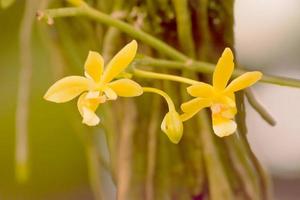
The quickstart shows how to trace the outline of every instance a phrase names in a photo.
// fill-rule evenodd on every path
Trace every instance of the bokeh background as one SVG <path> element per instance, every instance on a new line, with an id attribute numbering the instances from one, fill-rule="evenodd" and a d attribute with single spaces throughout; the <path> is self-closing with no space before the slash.
<path id="1" fill-rule="evenodd" d="M 20 0 L 7 10 L 0 10 L 0 124 L 0 199 L 8 200 L 15 199 L 50 199 L 93 199 L 88 183 L 84 148 L 73 124 L 71 119 L 76 118 L 80 119 L 75 108 L 75 103 L 57 105 L 46 102 L 42 98 L 43 94 L 53 81 L 51 61 L 45 39 L 38 28 L 41 22 L 36 22 L 33 34 L 33 74 L 31 82 L 29 129 L 30 166 L 30 179 L 24 186 L 16 183 L 14 172 L 15 131 L 15 118 L 17 89 L 20 66 L 19 53 L 19 29 L 25 1 Z M 239 62 L 249 68 L 262 70 L 271 74 L 291 77 L 300 79 L 300 0 L 244 0 L 235 2 L 235 21 L 236 49 Z M 274 181 L 274 189 L 277 199 L 292 200 L 299 199 L 300 193 L 300 93 L 299 89 L 263 84 L 257 84 L 254 88 L 257 97 L 277 120 L 277 127 L 269 127 L 249 105 L 247 109 L 247 117 L 250 141 L 253 149 L 263 164 L 270 172 Z"/>
<path id="2" fill-rule="evenodd" d="M 236 48 L 240 62 L 254 69 L 259 69 L 270 74 L 291 77 L 300 79 L 300 22 L 300 15 L 299 11 L 300 7 L 300 1 L 294 0 L 280 1 L 282 0 L 248 0 L 246 1 L 236 1 L 235 8 L 236 26 L 235 24 L 236 44 Z M 281 200 L 294 200 L 299 199 L 300 193 L 300 122 L 300 108 L 299 104 L 300 96 L 300 91 L 295 88 L 290 88 L 265 84 L 257 84 L 254 88 L 257 97 L 265 106 L 277 121 L 276 127 L 271 127 L 261 120 L 257 113 L 249 106 L 247 108 L 247 118 L 249 133 L 249 138 L 254 152 L 267 169 L 271 172 L 274 182 L 274 189 L 277 199 Z"/>

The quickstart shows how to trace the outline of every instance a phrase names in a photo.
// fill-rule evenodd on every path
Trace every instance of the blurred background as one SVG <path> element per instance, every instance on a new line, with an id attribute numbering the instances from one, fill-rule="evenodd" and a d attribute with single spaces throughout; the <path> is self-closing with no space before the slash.
<path id="1" fill-rule="evenodd" d="M 246 1 L 236 1 L 235 6 L 235 29 L 236 49 L 239 61 L 249 68 L 258 69 L 271 74 L 290 77 L 300 79 L 300 23 L 300 13 L 298 12 L 300 8 L 300 2 L 296 0 L 289 0 L 285 1 L 277 0 L 248 0 Z M 299 104 L 300 96 L 300 92 L 298 89 L 265 84 L 255 84 L 254 89 L 257 97 L 274 117 L 277 121 L 276 127 L 271 127 L 261 120 L 257 113 L 248 105 L 247 110 L 247 118 L 249 134 L 249 138 L 253 149 L 259 159 L 272 175 L 274 182 L 274 189 L 277 199 L 294 200 L 299 199 L 300 191 L 300 126 L 299 122 L 300 118 L 300 108 Z"/>
<path id="2" fill-rule="evenodd" d="M 14 169 L 15 134 L 15 121 L 16 101 L 20 65 L 19 54 L 19 29 L 24 7 L 24 1 L 19 0 L 7 10 L 0 10 L 0 87 L 1 91 L 0 110 L 0 199 L 21 199 L 26 196 L 26 199 L 93 199 L 88 183 L 84 148 L 70 120 L 73 116 L 80 118 L 73 108 L 76 103 L 56 105 L 48 103 L 41 98 L 53 79 L 51 75 L 51 58 L 45 45 L 45 39 L 35 26 L 33 33 L 33 72 L 31 86 L 29 120 L 30 177 L 29 182 L 25 185 L 18 185 L 15 180 Z M 296 0 L 244 0 L 235 2 L 235 27 L 236 49 L 239 62 L 249 68 L 261 70 L 270 74 L 300 78 L 300 22 L 300 2 Z M 274 189 L 277 199 L 292 200 L 300 199 L 300 108 L 299 104 L 300 96 L 300 90 L 292 88 L 263 84 L 257 84 L 254 88 L 257 97 L 267 108 L 277 121 L 276 127 L 269 127 L 249 105 L 247 109 L 247 117 L 250 141 L 254 151 L 265 167 L 271 172 L 274 182 Z"/>

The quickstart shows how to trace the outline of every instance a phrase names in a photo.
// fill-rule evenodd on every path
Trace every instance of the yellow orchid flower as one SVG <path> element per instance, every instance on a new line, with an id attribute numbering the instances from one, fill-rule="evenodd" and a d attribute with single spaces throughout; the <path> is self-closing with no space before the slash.
<path id="1" fill-rule="evenodd" d="M 85 71 L 85 77 L 81 76 L 70 76 L 63 78 L 52 85 L 48 90 L 44 96 L 46 100 L 58 103 L 63 103 L 71 100 L 81 94 L 78 100 L 78 109 L 83 119 L 82 123 L 92 126 L 97 125 L 100 121 L 99 117 L 94 113 L 100 104 L 105 102 L 108 100 L 113 100 L 117 99 L 117 96 L 126 97 L 132 97 L 141 95 L 143 91 L 142 87 L 137 83 L 129 79 L 125 78 L 112 81 L 117 76 L 130 64 L 136 55 L 137 47 L 137 42 L 134 40 L 121 49 L 103 70 L 104 62 L 102 57 L 98 52 L 90 51 L 84 65 Z"/>
<path id="2" fill-rule="evenodd" d="M 184 113 L 181 115 L 181 119 L 184 121 L 188 120 L 202 109 L 206 107 L 210 107 L 212 114 L 212 121 L 214 133 L 220 137 L 227 136 L 233 134 L 236 130 L 237 126 L 234 120 L 234 117 L 237 112 L 234 93 L 252 85 L 256 82 L 262 77 L 262 73 L 257 71 L 249 72 L 243 74 L 232 81 L 228 85 L 228 82 L 232 74 L 234 69 L 233 54 L 229 47 L 224 50 L 224 51 L 217 64 L 213 76 L 212 85 L 200 82 L 191 86 L 186 89 L 188 93 L 195 98 L 181 105 L 181 108 Z"/>

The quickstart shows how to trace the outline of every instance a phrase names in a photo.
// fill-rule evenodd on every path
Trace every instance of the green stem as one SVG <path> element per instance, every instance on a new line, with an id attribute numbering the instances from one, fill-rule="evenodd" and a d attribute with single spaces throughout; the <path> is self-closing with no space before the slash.
<path id="1" fill-rule="evenodd" d="M 145 66 L 149 66 L 153 67 L 162 68 L 176 69 L 183 70 L 187 69 L 192 71 L 199 72 L 206 74 L 211 74 L 213 73 L 215 68 L 215 64 L 210 63 L 206 62 L 198 61 L 185 62 L 173 61 L 162 59 L 158 59 L 146 57 L 144 58 L 139 58 L 135 60 L 136 64 L 139 64 Z M 300 88 L 300 80 L 296 79 L 289 78 L 264 74 L 260 82 L 278 85 L 285 86 Z M 241 69 L 235 69 L 233 73 L 233 77 L 236 77 L 242 74 L 247 72 L 247 70 Z"/>
<path id="2" fill-rule="evenodd" d="M 192 28 L 190 14 L 188 7 L 188 1 L 186 0 L 172 0 L 173 5 L 175 9 L 177 25 L 177 29 L 179 42 L 180 45 L 182 50 L 188 55 L 193 58 L 195 58 L 195 47 L 193 39 Z"/>
<path id="3" fill-rule="evenodd" d="M 148 64 L 152 66 L 156 66 L 168 68 L 181 69 L 188 69 L 194 71 L 210 74 L 214 71 L 215 65 L 211 63 L 196 61 L 194 61 L 188 57 L 167 44 L 151 35 L 141 30 L 137 29 L 130 25 L 120 20 L 114 18 L 110 16 L 88 6 L 85 5 L 80 7 L 61 8 L 55 9 L 49 9 L 38 13 L 39 17 L 44 17 L 47 19 L 63 17 L 80 16 L 85 16 L 95 20 L 106 25 L 113 26 L 126 33 L 132 37 L 138 39 L 142 41 L 146 44 L 154 48 L 160 52 L 177 61 L 162 60 L 162 59 L 145 58 L 143 62 Z M 300 88 L 300 80 L 275 76 L 268 75 L 264 75 L 260 82 L 262 82 L 285 86 L 296 87 Z M 235 69 L 232 76 L 238 76 L 246 72 L 246 70 L 239 69 Z"/>
<path id="4" fill-rule="evenodd" d="M 51 9 L 46 10 L 42 13 L 39 13 L 40 17 L 43 17 L 43 14 L 47 17 L 51 19 L 52 18 L 66 17 L 77 16 L 85 16 L 95 20 L 106 25 L 114 27 L 126 33 L 132 37 L 138 39 L 142 41 L 148 45 L 153 47 L 163 54 L 167 55 L 171 58 L 181 61 L 185 61 L 188 60 L 188 57 L 178 51 L 162 41 L 147 33 L 141 30 L 137 29 L 130 25 L 120 20 L 114 18 L 95 9 L 85 5 L 85 6 L 65 8 Z"/>
<path id="5" fill-rule="evenodd" d="M 174 75 L 164 74 L 160 73 L 150 72 L 138 69 L 135 68 L 133 71 L 135 76 L 146 78 L 158 79 L 165 80 L 169 80 L 183 83 L 187 84 L 191 84 L 191 85 L 199 83 L 199 81 L 196 81 L 191 79 L 178 76 Z"/>
<path id="6" fill-rule="evenodd" d="M 163 91 L 156 88 L 147 87 L 143 87 L 143 91 L 145 92 L 149 92 L 158 94 L 163 97 L 166 101 L 168 105 L 169 110 L 172 111 L 172 110 L 174 111 L 176 110 L 174 104 L 172 100 L 169 96 L 168 94 Z"/>
<path id="7" fill-rule="evenodd" d="M 122 42 L 121 33 L 119 30 L 113 27 L 109 27 L 105 34 L 103 39 L 103 43 L 102 54 L 105 61 L 109 60 L 117 51 Z M 121 9 L 123 4 L 123 0 L 116 0 L 114 3 L 113 11 L 112 11 L 111 15 L 115 15 L 115 13 L 126 13 L 124 9 L 123 12 Z M 126 14 L 123 16 L 126 17 Z"/>

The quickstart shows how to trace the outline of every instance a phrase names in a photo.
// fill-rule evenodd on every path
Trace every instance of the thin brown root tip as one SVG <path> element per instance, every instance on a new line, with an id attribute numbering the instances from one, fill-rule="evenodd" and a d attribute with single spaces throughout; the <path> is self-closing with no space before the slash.
<path id="1" fill-rule="evenodd" d="M 269 124 L 274 127 L 275 125 L 276 127 L 277 123 L 275 119 L 272 119 L 272 121 L 269 121 Z"/>

